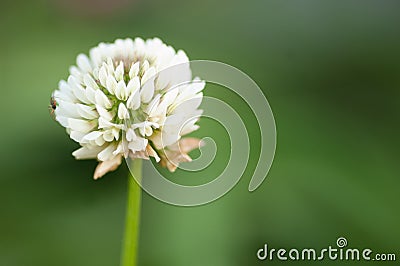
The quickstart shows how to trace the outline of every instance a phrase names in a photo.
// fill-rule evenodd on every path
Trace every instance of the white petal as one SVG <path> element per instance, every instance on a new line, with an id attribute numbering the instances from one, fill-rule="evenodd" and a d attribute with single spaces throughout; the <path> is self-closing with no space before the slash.
<path id="1" fill-rule="evenodd" d="M 132 93 L 130 97 L 128 98 L 127 102 L 127 106 L 129 109 L 136 110 L 140 107 L 140 94 L 139 90 L 136 90 L 136 91 Z"/>
<path id="2" fill-rule="evenodd" d="M 153 130 L 150 126 L 146 126 L 148 127 L 145 127 L 145 136 L 151 136 L 153 132 Z"/>
<path id="3" fill-rule="evenodd" d="M 143 39 L 139 37 L 137 37 L 134 39 L 134 43 L 135 49 L 141 51 L 144 47 L 145 44 Z"/>
<path id="4" fill-rule="evenodd" d="M 122 80 L 123 80 L 124 70 L 123 62 L 121 61 L 119 65 L 117 67 L 115 71 L 115 77 L 118 82 Z"/>
<path id="5" fill-rule="evenodd" d="M 156 123 L 151 122 L 147 121 L 145 121 L 143 122 L 134 124 L 133 127 L 134 128 L 138 128 L 141 135 L 144 136 L 151 136 L 153 132 L 153 128 L 151 127 L 158 128 L 159 128 L 159 125 Z"/>
<path id="6" fill-rule="evenodd" d="M 106 130 L 103 135 L 104 140 L 108 142 L 112 142 L 114 140 L 114 136 L 112 130 Z"/>
<path id="7" fill-rule="evenodd" d="M 148 140 L 144 138 L 136 138 L 136 139 L 130 142 L 129 141 L 128 147 L 132 152 L 141 151 L 143 151 L 147 145 L 148 144 Z"/>
<path id="8" fill-rule="evenodd" d="M 206 84 L 205 81 L 200 80 L 197 76 L 192 82 L 190 88 L 191 86 L 191 89 L 192 93 L 196 94 L 203 90 Z"/>
<path id="9" fill-rule="evenodd" d="M 132 59 L 134 55 L 134 50 L 135 52 L 134 45 L 132 39 L 128 38 L 126 39 L 125 40 L 125 49 L 127 58 Z"/>
<path id="10" fill-rule="evenodd" d="M 77 64 L 79 68 L 85 72 L 90 72 L 92 69 L 90 62 L 87 56 L 83 54 L 79 54 L 77 58 Z"/>
<path id="11" fill-rule="evenodd" d="M 58 121 L 63 127 L 68 128 L 68 117 L 57 115 L 56 116 L 56 121 Z"/>
<path id="12" fill-rule="evenodd" d="M 77 110 L 81 117 L 85 118 L 86 119 L 92 120 L 93 119 L 98 118 L 99 115 L 98 114 L 94 109 L 95 108 L 86 105 L 80 104 L 76 104 L 77 106 Z"/>
<path id="13" fill-rule="evenodd" d="M 95 91 L 94 89 L 90 87 L 86 87 L 85 91 L 86 95 L 86 97 L 91 104 L 95 104 L 96 102 L 95 95 Z"/>
<path id="14" fill-rule="evenodd" d="M 92 70 L 92 75 L 94 79 L 94 80 L 98 80 L 99 70 L 100 69 L 96 68 Z"/>
<path id="15" fill-rule="evenodd" d="M 159 128 L 159 124 L 153 122 L 145 121 L 143 122 L 137 123 L 136 122 L 133 126 L 134 129 L 142 127 L 142 128 L 147 126 L 157 128 Z"/>
<path id="16" fill-rule="evenodd" d="M 156 88 L 159 90 L 163 90 L 167 88 L 170 82 L 170 77 L 167 70 L 162 70 L 159 74 L 156 80 Z"/>
<path id="17" fill-rule="evenodd" d="M 133 129 L 131 128 L 129 128 L 126 133 L 126 138 L 128 142 L 129 142 L 137 138 L 137 137 Z"/>
<path id="18" fill-rule="evenodd" d="M 147 127 L 144 126 L 142 127 L 140 127 L 138 128 L 141 135 L 144 136 L 145 136 L 145 128 Z"/>
<path id="19" fill-rule="evenodd" d="M 145 84 L 148 80 L 152 79 L 153 81 L 155 77 L 156 71 L 154 67 L 152 67 L 150 68 L 144 72 L 143 76 L 141 80 L 142 84 Z"/>
<path id="20" fill-rule="evenodd" d="M 138 75 L 139 71 L 140 63 L 138 62 L 134 63 L 132 63 L 129 73 L 130 80 L 131 79 L 132 79 Z"/>
<path id="21" fill-rule="evenodd" d="M 98 86 L 94 79 L 88 74 L 87 73 L 84 77 L 84 81 L 85 85 L 90 87 L 94 89 L 98 89 Z"/>
<path id="22" fill-rule="evenodd" d="M 98 122 L 99 123 L 98 128 L 101 129 L 106 128 L 110 128 L 114 126 L 114 123 L 111 122 L 107 120 L 102 117 L 99 117 Z"/>
<path id="23" fill-rule="evenodd" d="M 115 150 L 114 152 L 113 150 L 113 154 L 116 155 L 121 154 L 126 152 L 124 151 L 127 150 L 127 146 L 125 150 L 124 146 L 124 145 L 122 141 L 118 144 L 118 145 L 116 149 Z"/>
<path id="24" fill-rule="evenodd" d="M 97 103 L 97 104 L 107 109 L 111 108 L 112 106 L 111 102 L 110 101 L 106 95 L 100 90 L 96 90 L 95 98 Z"/>
<path id="25" fill-rule="evenodd" d="M 155 87 L 154 86 L 154 81 L 156 72 L 154 67 L 151 67 L 145 72 L 141 80 L 142 87 L 141 94 L 141 98 L 142 102 L 146 103 L 150 101 L 154 94 Z"/>
<path id="26" fill-rule="evenodd" d="M 115 92 L 117 88 L 117 83 L 115 79 L 112 75 L 108 75 L 107 77 L 106 84 L 106 88 L 111 94 L 115 94 Z"/>
<path id="27" fill-rule="evenodd" d="M 202 101 L 202 95 L 198 95 L 195 97 L 180 103 L 171 110 L 172 115 L 173 114 L 189 114 L 196 110 L 200 105 Z"/>
<path id="28" fill-rule="evenodd" d="M 162 145 L 165 147 L 170 145 L 178 141 L 181 137 L 179 134 L 179 129 L 175 128 L 174 128 L 173 132 L 172 130 L 167 132 L 168 131 L 163 131 L 162 136 Z"/>
<path id="29" fill-rule="evenodd" d="M 117 39 L 114 44 L 115 46 L 115 51 L 116 55 L 120 55 L 119 56 L 124 54 L 125 52 L 125 44 L 123 40 L 121 39 Z"/>
<path id="30" fill-rule="evenodd" d="M 79 86 L 79 87 L 74 88 L 73 92 L 76 97 L 77 98 L 78 98 L 80 102 L 87 104 L 90 104 L 90 102 L 87 97 L 86 94 L 85 88 L 84 90 L 83 88 Z"/>
<path id="31" fill-rule="evenodd" d="M 99 79 L 102 86 L 105 87 L 107 86 L 107 75 L 108 77 L 107 71 L 107 67 L 103 64 L 104 65 L 100 68 L 99 73 Z"/>
<path id="32" fill-rule="evenodd" d="M 178 113 L 176 114 L 175 114 L 167 116 L 165 121 L 164 126 L 172 126 L 177 127 L 185 122 L 186 118 L 186 114 L 184 113 Z"/>
<path id="33" fill-rule="evenodd" d="M 121 119 L 127 119 L 131 116 L 129 116 L 129 112 L 123 103 L 120 103 L 118 109 L 118 117 Z"/>
<path id="34" fill-rule="evenodd" d="M 127 93 L 127 94 L 129 97 L 132 93 L 140 88 L 140 79 L 137 77 L 135 77 L 129 81 L 126 89 Z"/>
<path id="35" fill-rule="evenodd" d="M 117 140 L 118 142 L 120 135 L 119 136 L 120 129 L 114 127 L 114 128 L 111 129 L 111 131 L 116 141 Z"/>
<path id="36" fill-rule="evenodd" d="M 68 121 L 68 127 L 72 129 L 71 130 L 80 132 L 87 133 L 89 132 L 96 127 L 96 122 L 94 121 L 88 121 L 79 119 L 69 118 Z"/>
<path id="37" fill-rule="evenodd" d="M 77 80 L 81 81 L 82 79 L 82 72 L 75 66 L 71 66 L 69 69 L 70 74 L 76 78 Z"/>
<path id="38" fill-rule="evenodd" d="M 146 109 L 145 108 L 145 113 L 149 114 L 149 115 L 157 113 L 157 111 L 159 103 L 161 96 L 160 94 L 157 94 L 151 101 L 148 105 Z"/>
<path id="39" fill-rule="evenodd" d="M 82 140 L 85 135 L 85 133 L 76 131 L 71 131 L 70 136 L 70 138 L 79 143 L 83 141 Z"/>
<path id="40" fill-rule="evenodd" d="M 97 155 L 97 158 L 101 161 L 105 161 L 113 159 L 115 156 L 114 157 L 113 152 L 116 148 L 116 146 L 113 142 L 112 144 L 110 144 Z"/>
<path id="41" fill-rule="evenodd" d="M 124 127 L 124 125 L 122 124 L 116 124 L 106 120 L 102 117 L 99 117 L 98 122 L 99 125 L 98 128 L 110 128 L 115 127 L 119 129 L 123 129 Z"/>
<path id="42" fill-rule="evenodd" d="M 83 140 L 92 141 L 93 141 L 102 136 L 103 134 L 103 132 L 99 131 L 93 131 L 87 134 L 83 137 Z"/>
<path id="43" fill-rule="evenodd" d="M 96 105 L 96 109 L 100 116 L 105 119 L 109 121 L 110 121 L 114 118 L 114 114 L 113 114 L 110 112 L 106 110 L 106 109 L 99 105 Z"/>
<path id="44" fill-rule="evenodd" d="M 104 148 L 96 146 L 92 147 L 87 147 L 86 146 L 79 148 L 80 149 L 74 151 L 72 154 L 76 159 L 92 159 L 97 157 L 97 154 Z"/>
<path id="45" fill-rule="evenodd" d="M 170 90 L 166 93 L 165 94 L 162 99 L 162 103 L 167 106 L 167 107 L 173 103 L 177 96 L 179 91 L 179 90 L 175 88 Z"/>
<path id="46" fill-rule="evenodd" d="M 140 72 L 143 74 L 148 70 L 150 65 L 148 61 L 146 60 L 145 60 L 142 65 L 140 69 Z"/>
<path id="47" fill-rule="evenodd" d="M 89 53 L 91 61 L 96 65 L 99 65 L 103 59 L 102 49 L 100 47 L 96 47 L 91 49 L 90 49 Z"/>
<path id="48" fill-rule="evenodd" d="M 110 56 L 109 59 L 108 57 L 106 62 L 108 63 L 106 63 L 108 74 L 114 73 L 114 64 L 112 59 L 111 58 Z"/>
<path id="49" fill-rule="evenodd" d="M 96 145 L 101 146 L 105 144 L 105 140 L 104 140 L 103 136 L 102 136 L 98 138 L 94 140 L 94 141 Z"/>
<path id="50" fill-rule="evenodd" d="M 199 130 L 199 126 L 197 125 L 192 124 L 192 123 L 187 123 L 189 124 L 185 124 L 185 125 L 182 129 L 180 133 L 181 136 L 183 136 L 197 130 L 198 128 Z M 193 123 L 197 123 L 196 122 L 196 120 L 194 120 Z"/>
<path id="51" fill-rule="evenodd" d="M 127 89 L 124 81 L 122 80 L 120 81 L 119 81 L 116 87 L 115 94 L 116 97 L 121 100 L 126 100 L 127 98 Z"/>
<path id="52" fill-rule="evenodd" d="M 73 118 L 80 118 L 80 115 L 77 110 L 77 105 L 68 101 L 60 100 L 57 101 L 58 105 L 55 111 L 56 116 L 61 116 Z"/>
<path id="53" fill-rule="evenodd" d="M 85 90 L 73 76 L 69 76 L 68 79 L 68 84 L 71 88 L 73 93 L 78 100 L 82 102 L 87 104 L 90 103 L 86 96 L 86 94 Z"/>
<path id="54" fill-rule="evenodd" d="M 55 95 L 56 98 L 58 98 L 73 102 L 76 102 L 77 100 L 76 96 L 72 93 L 72 89 L 65 80 L 61 80 L 58 85 L 59 89 L 60 90 L 58 94 Z M 55 92 L 57 93 L 57 91 Z"/>

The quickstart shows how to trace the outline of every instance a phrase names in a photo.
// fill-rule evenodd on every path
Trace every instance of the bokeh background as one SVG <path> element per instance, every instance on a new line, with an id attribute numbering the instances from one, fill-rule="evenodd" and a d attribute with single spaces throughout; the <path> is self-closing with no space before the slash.
<path id="1" fill-rule="evenodd" d="M 346 237 L 350 247 L 369 248 L 376 252 L 395 253 L 400 260 L 399 166 L 400 64 L 400 3 L 396 1 L 190 1 L 166 0 L 152 1 L 40 0 L 36 1 L 2 0 L 0 6 L 0 67 L 1 113 L 0 236 L 0 266 L 23 266 L 118 265 L 124 226 L 127 165 L 97 181 L 91 180 L 96 161 L 75 161 L 70 153 L 79 146 L 68 138 L 63 128 L 53 121 L 48 114 L 48 101 L 59 80 L 67 77 L 69 65 L 74 64 L 76 55 L 103 41 L 112 41 L 120 37 L 159 37 L 174 47 L 184 49 L 191 59 L 209 59 L 222 61 L 242 69 L 259 84 L 270 102 L 277 123 L 278 139 L 275 161 L 267 179 L 259 189 L 250 194 L 247 189 L 258 153 L 259 134 L 249 108 L 234 95 L 217 86 L 207 86 L 205 94 L 223 98 L 232 104 L 246 121 L 252 135 L 252 160 L 239 184 L 227 195 L 208 205 L 190 208 L 169 206 L 144 193 L 139 265 L 284 265 L 284 262 L 270 261 L 259 262 L 254 253 L 266 243 L 275 248 L 322 248 L 334 244 L 339 236 Z M 227 156 L 226 132 L 212 122 L 200 121 L 203 136 L 209 134 L 219 141 L 219 158 L 208 173 L 220 171 Z M 176 182 L 198 183 L 194 176 L 177 172 Z M 345 262 L 325 260 L 324 264 L 337 265 Z M 381 265 L 397 265 L 382 261 Z"/>

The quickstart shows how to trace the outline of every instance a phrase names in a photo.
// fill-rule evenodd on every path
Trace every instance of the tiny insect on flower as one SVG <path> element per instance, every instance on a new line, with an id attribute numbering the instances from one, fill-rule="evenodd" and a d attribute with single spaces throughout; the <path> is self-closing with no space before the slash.
<path id="1" fill-rule="evenodd" d="M 57 107 L 57 103 L 55 99 L 55 98 L 53 93 L 50 99 L 49 111 L 52 118 L 55 119 L 55 111 Z"/>

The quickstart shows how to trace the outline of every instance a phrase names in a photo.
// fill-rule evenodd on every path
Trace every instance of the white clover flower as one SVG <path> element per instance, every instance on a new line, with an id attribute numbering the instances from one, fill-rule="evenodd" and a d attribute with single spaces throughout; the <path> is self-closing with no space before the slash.
<path id="1" fill-rule="evenodd" d="M 202 93 L 205 83 L 197 78 L 193 79 L 186 54 L 181 49 L 177 52 L 157 38 L 147 40 L 138 39 L 119 39 L 112 43 L 102 43 L 90 50 L 90 57 L 80 53 L 77 58 L 77 66 L 70 67 L 70 74 L 67 81 L 60 81 L 58 90 L 54 91 L 54 98 L 57 105 L 54 112 L 57 121 L 62 125 L 73 140 L 79 143 L 82 147 L 72 153 L 76 159 L 96 159 L 100 161 L 94 173 L 94 180 L 115 169 L 121 164 L 122 157 L 149 159 L 149 155 L 171 171 L 175 170 L 180 162 L 191 160 L 187 153 L 201 144 L 197 138 L 180 138 L 198 129 L 197 121 L 203 110 L 198 109 L 203 97 Z M 176 74 L 161 71 L 177 65 L 182 66 Z M 178 87 L 174 86 L 184 81 L 190 81 Z"/>

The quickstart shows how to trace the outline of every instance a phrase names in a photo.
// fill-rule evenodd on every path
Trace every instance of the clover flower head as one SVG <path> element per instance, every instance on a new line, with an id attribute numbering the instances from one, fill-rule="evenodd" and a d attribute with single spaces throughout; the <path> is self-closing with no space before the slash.
<path id="1" fill-rule="evenodd" d="M 179 163 L 192 160 L 187 154 L 193 149 L 202 145 L 199 139 L 181 137 L 198 129 L 197 121 L 203 110 L 198 109 L 202 100 L 205 83 L 198 78 L 193 79 L 186 54 L 180 50 L 176 52 L 172 47 L 165 44 L 158 38 L 145 40 L 138 39 L 119 39 L 112 43 L 101 43 L 90 50 L 89 56 L 82 54 L 78 55 L 75 66 L 70 67 L 70 74 L 67 80 L 61 80 L 57 90 L 53 93 L 56 104 L 54 112 L 56 120 L 65 128 L 70 137 L 82 146 L 72 154 L 77 159 L 97 159 L 99 163 L 94 173 L 94 180 L 115 169 L 122 163 L 122 158 L 145 159 L 152 157 L 163 166 L 174 172 Z M 180 65 L 178 74 L 162 71 Z"/>

